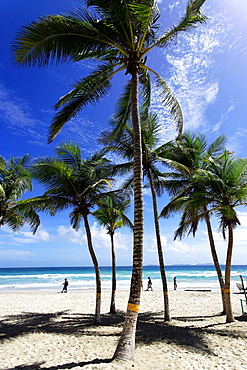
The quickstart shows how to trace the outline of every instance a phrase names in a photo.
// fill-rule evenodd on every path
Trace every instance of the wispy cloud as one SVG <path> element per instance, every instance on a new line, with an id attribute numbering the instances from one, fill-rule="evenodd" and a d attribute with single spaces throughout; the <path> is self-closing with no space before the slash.
<path id="1" fill-rule="evenodd" d="M 8 249 L 4 250 L 0 250 L 0 257 L 1 259 L 10 258 L 10 257 L 16 259 L 20 258 L 21 257 L 26 257 L 32 255 L 33 255 L 33 253 L 29 251 L 26 251 L 14 249 Z"/>
<path id="2" fill-rule="evenodd" d="M 46 129 L 42 130 L 41 128 L 44 127 L 44 123 L 34 117 L 34 114 L 30 106 L 27 102 L 22 99 L 17 97 L 17 94 L 13 91 L 7 89 L 4 85 L 0 83 L 0 118 L 6 123 L 8 127 L 15 135 L 22 136 L 26 136 L 30 138 L 38 145 L 45 145 L 47 140 L 45 135 Z M 39 128 L 39 130 L 36 129 Z"/>
<path id="3" fill-rule="evenodd" d="M 104 126 L 100 127 L 100 125 L 94 122 L 88 118 L 82 116 L 84 115 L 79 114 L 78 117 L 74 118 L 64 126 L 63 130 L 59 133 L 58 137 L 61 141 L 70 139 L 71 140 L 77 142 L 81 145 L 83 156 L 86 157 L 98 150 L 99 150 L 100 146 L 97 142 L 97 138 L 101 131 L 103 130 Z"/>
<path id="4" fill-rule="evenodd" d="M 217 100 L 219 92 L 219 82 L 213 73 L 217 54 L 221 53 L 227 45 L 229 50 L 234 48 L 238 42 L 235 38 L 231 37 L 229 42 L 229 35 L 232 35 L 233 25 L 233 20 L 230 15 L 234 10 L 234 4 L 224 1 L 218 9 L 214 5 L 214 10 L 206 4 L 203 7 L 203 13 L 209 16 L 206 24 L 197 27 L 195 30 L 180 34 L 176 41 L 175 47 L 172 43 L 170 50 L 165 49 L 166 59 L 169 65 L 170 77 L 167 82 L 174 92 L 180 103 L 182 108 L 184 119 L 184 128 L 195 130 L 199 128 L 207 132 L 208 123 L 206 119 L 206 112 L 209 106 L 213 104 Z M 215 125 L 214 130 L 217 130 L 227 117 L 228 111 L 222 114 L 221 120 Z M 167 64 L 162 68 L 167 71 Z"/>
<path id="5" fill-rule="evenodd" d="M 235 132 L 236 133 L 228 138 L 227 147 L 228 149 L 233 151 L 237 155 L 243 151 L 246 147 L 247 131 L 247 129 L 241 128 L 240 128 Z"/>
<path id="6" fill-rule="evenodd" d="M 235 103 L 231 101 L 229 107 L 226 112 L 222 113 L 219 121 L 212 127 L 211 132 L 215 132 L 219 130 L 222 124 L 228 119 L 230 112 L 231 112 L 235 109 L 236 103 Z"/>
<path id="7" fill-rule="evenodd" d="M 51 122 L 53 111 L 52 109 L 48 110 L 41 108 L 36 113 L 28 102 L 18 97 L 18 93 L 7 89 L 4 85 L 0 83 L 0 119 L 4 122 L 14 135 L 25 137 L 28 143 L 41 146 L 47 145 L 48 126 L 47 122 Z M 96 144 L 95 128 L 96 124 L 86 118 L 82 118 L 79 116 L 66 125 L 59 135 L 58 137 L 61 141 L 69 139 L 83 144 L 82 148 L 86 148 L 86 153 L 93 153 L 98 146 Z M 45 118 L 42 120 L 35 118 L 39 115 Z M 99 128 L 99 133 L 100 131 L 102 128 Z"/>
<path id="8" fill-rule="evenodd" d="M 215 102 L 219 89 L 217 80 L 210 78 L 208 73 L 213 64 L 212 51 L 218 47 L 218 43 L 212 41 L 212 31 L 205 35 L 203 35 L 199 30 L 198 33 L 191 35 L 183 35 L 182 41 L 178 42 L 177 46 L 173 53 L 169 53 L 167 56 L 167 60 L 170 65 L 171 79 L 170 77 L 169 83 L 180 103 L 182 108 L 184 119 L 184 127 L 194 130 L 205 124 L 205 112 L 209 105 Z"/>
<path id="9" fill-rule="evenodd" d="M 27 244 L 31 244 L 39 242 L 52 242 L 53 240 L 53 236 L 45 230 L 44 230 L 42 225 L 34 235 L 31 231 L 26 231 L 24 225 L 24 229 L 18 230 L 17 232 L 13 233 L 13 232 L 8 226 L 4 226 L 2 227 L 1 228 L 2 238 L 4 242 L 0 244 L 9 245 L 16 245 Z"/>

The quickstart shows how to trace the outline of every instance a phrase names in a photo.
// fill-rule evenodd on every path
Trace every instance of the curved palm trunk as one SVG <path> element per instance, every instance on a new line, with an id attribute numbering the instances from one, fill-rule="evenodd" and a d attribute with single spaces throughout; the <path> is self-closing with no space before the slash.
<path id="1" fill-rule="evenodd" d="M 229 323 L 235 321 L 233 316 L 231 302 L 230 289 L 230 285 L 231 265 L 233 246 L 233 230 L 231 225 L 229 223 L 228 228 L 228 245 L 226 262 L 225 273 L 225 297 L 226 317 L 226 322 Z"/>
<path id="2" fill-rule="evenodd" d="M 141 134 L 140 122 L 138 104 L 138 67 L 135 67 L 132 71 L 132 99 L 131 103 L 132 115 L 132 121 L 134 136 L 134 234 L 133 257 L 133 265 L 129 299 L 122 333 L 115 352 L 114 358 L 118 360 L 134 360 L 135 338 L 136 326 L 139 309 L 141 292 L 142 276 L 143 250 L 143 212 L 142 173 L 142 157 Z"/>
<path id="3" fill-rule="evenodd" d="M 216 250 L 213 236 L 210 219 L 206 207 L 204 207 L 204 211 L 206 222 L 208 234 L 209 242 L 211 250 L 212 257 L 217 274 L 221 290 L 222 303 L 223 307 L 222 314 L 224 314 L 226 313 L 225 302 L 225 284 L 219 262 Z"/>
<path id="4" fill-rule="evenodd" d="M 115 299 L 116 291 L 116 261 L 114 243 L 114 232 L 111 232 L 110 234 L 111 242 L 111 246 L 112 264 L 112 287 L 111 300 L 110 309 L 110 313 L 116 313 Z"/>
<path id="5" fill-rule="evenodd" d="M 164 321 L 170 321 L 169 301 L 168 294 L 168 289 L 166 275 L 164 263 L 163 253 L 162 248 L 160 235 L 160 231 L 158 217 L 157 204 L 153 181 L 150 171 L 148 171 L 148 175 L 150 183 L 151 191 L 152 195 L 153 207 L 154 218 L 156 234 L 157 247 L 159 260 L 160 270 L 162 281 L 163 288 L 164 302 Z"/>
<path id="6" fill-rule="evenodd" d="M 97 258 L 94 251 L 92 243 L 91 233 L 89 225 L 87 215 L 83 216 L 84 220 L 84 222 L 87 238 L 89 252 L 92 259 L 92 260 L 94 267 L 96 279 L 96 296 L 95 317 L 95 321 L 94 319 L 95 324 L 100 324 L 101 322 L 100 310 L 101 308 L 101 285 L 100 272 L 98 263 Z"/>

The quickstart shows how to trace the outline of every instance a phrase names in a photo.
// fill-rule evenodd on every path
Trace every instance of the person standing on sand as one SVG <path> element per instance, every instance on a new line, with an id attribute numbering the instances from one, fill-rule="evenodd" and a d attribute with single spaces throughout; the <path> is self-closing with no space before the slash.
<path id="1" fill-rule="evenodd" d="M 148 278 L 147 291 L 150 289 L 153 291 L 151 278 L 149 276 Z"/>
<path id="2" fill-rule="evenodd" d="M 65 278 L 63 285 L 63 288 L 61 292 L 61 293 L 65 292 L 63 293 L 67 293 L 67 288 L 69 284 L 67 279 Z"/>
<path id="3" fill-rule="evenodd" d="M 174 290 L 178 289 L 177 288 L 177 283 L 176 278 L 175 276 L 173 281 L 174 283 Z"/>

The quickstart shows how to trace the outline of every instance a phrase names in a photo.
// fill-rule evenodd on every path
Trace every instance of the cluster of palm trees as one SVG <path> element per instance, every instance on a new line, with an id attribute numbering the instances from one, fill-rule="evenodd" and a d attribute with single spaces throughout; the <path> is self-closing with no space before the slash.
<path id="1" fill-rule="evenodd" d="M 112 270 L 112 294 L 110 308 L 111 314 L 116 312 L 115 300 L 116 288 L 116 260 L 114 244 L 114 233 L 116 229 L 125 225 L 132 227 L 132 223 L 126 215 L 130 202 L 128 189 L 133 186 L 133 129 L 127 125 L 121 136 L 111 139 L 111 133 L 104 133 L 99 141 L 106 144 L 102 151 L 94 154 L 87 160 L 83 159 L 79 145 L 72 143 L 65 143 L 55 148 L 55 157 L 41 157 L 31 163 L 28 156 L 12 158 L 8 161 L 0 156 L 0 214 L 1 226 L 6 224 L 15 231 L 27 221 L 36 232 L 40 222 L 38 212 L 45 212 L 53 216 L 59 211 L 71 209 L 69 216 L 72 227 L 78 231 L 82 220 L 84 223 L 89 250 L 95 270 L 96 280 L 96 294 L 95 323 L 99 324 L 101 320 L 100 314 L 101 290 L 100 270 L 94 248 L 87 215 L 91 214 L 106 228 L 111 240 Z M 222 294 L 223 311 L 226 315 L 226 322 L 234 321 L 230 299 L 230 275 L 233 244 L 233 229 L 240 224 L 235 208 L 240 205 L 247 205 L 247 160 L 236 157 L 225 149 L 226 137 L 220 136 L 208 147 L 205 136 L 186 132 L 178 139 L 157 147 L 160 127 L 152 113 L 146 126 L 142 124 L 142 142 L 143 172 L 147 179 L 146 186 L 150 187 L 153 201 L 153 210 L 160 269 L 163 286 L 164 302 L 164 321 L 170 321 L 168 293 L 159 226 L 159 217 L 170 217 L 177 212 L 181 214 L 181 220 L 178 228 L 175 232 L 175 239 L 191 233 L 195 236 L 199 221 L 206 220 L 211 252 L 217 273 Z M 228 233 L 228 242 L 225 273 L 225 278 L 220 266 L 212 231 L 211 218 L 214 215 L 219 218 L 223 237 Z M 27 190 L 32 190 L 32 177 L 46 188 L 44 195 L 17 201 Z M 159 216 L 156 197 L 162 195 L 163 191 L 168 191 L 172 199 L 162 210 Z M 105 157 L 108 151 L 117 152 L 122 159 L 120 164 L 113 164 Z M 112 190 L 113 177 L 125 174 L 122 189 Z"/>
<path id="2" fill-rule="evenodd" d="M 147 185 L 151 188 L 159 259 L 163 284 L 165 320 L 169 320 L 168 294 L 160 236 L 156 196 L 162 194 L 163 189 L 167 189 L 173 197 L 169 205 L 163 209 L 162 216 L 166 217 L 176 211 L 182 212 L 181 224 L 176 235 L 181 236 L 187 231 L 195 233 L 199 221 L 205 218 L 210 229 L 210 214 L 220 215 L 224 208 L 225 214 L 220 217 L 223 235 L 227 229 L 229 233 L 228 257 L 227 263 L 231 262 L 232 230 L 239 221 L 235 212 L 235 199 L 226 201 L 225 196 L 234 186 L 228 177 L 229 171 L 242 161 L 232 157 L 228 152 L 220 152 L 217 160 L 203 149 L 194 154 L 195 148 L 186 147 L 186 135 L 182 136 L 183 117 L 179 103 L 161 76 L 147 64 L 147 58 L 154 48 L 164 48 L 174 40 L 180 33 L 194 28 L 206 20 L 200 9 L 206 0 L 189 0 L 183 19 L 161 33 L 158 21 L 160 14 L 156 0 L 84 0 L 84 6 L 68 14 L 41 17 L 20 30 L 13 43 L 13 52 L 16 64 L 26 67 L 36 66 L 45 67 L 52 63 L 77 62 L 89 59 L 97 62 L 97 67 L 91 74 L 77 81 L 72 90 L 60 99 L 54 107 L 58 110 L 50 126 L 48 142 L 52 141 L 67 122 L 74 117 L 87 105 L 98 101 L 109 93 L 111 81 L 116 73 L 123 71 L 130 77 L 117 104 L 117 111 L 113 119 L 114 129 L 101 139 L 107 142 L 108 150 L 113 150 L 124 156 L 127 162 L 123 166 L 116 165 L 114 169 L 115 173 L 127 172 L 131 171 L 128 186 L 133 183 L 134 195 L 133 262 L 131 285 L 124 327 L 114 357 L 120 361 L 134 358 L 135 332 L 140 301 L 143 254 L 143 176 L 147 177 Z M 38 159 L 32 167 L 31 171 L 34 178 L 46 187 L 45 195 L 18 203 L 20 211 L 38 221 L 36 212 L 45 211 L 52 215 L 63 209 L 71 208 L 70 222 L 76 230 L 83 219 L 87 235 L 89 251 L 93 261 L 97 278 L 96 321 L 100 322 L 100 296 L 101 292 L 98 263 L 92 245 L 88 216 L 96 203 L 99 207 L 94 214 L 108 229 L 109 234 L 112 238 L 115 228 L 126 222 L 126 218 L 119 215 L 123 212 L 112 196 L 110 189 L 114 172 L 109 172 L 109 164 L 102 152 L 96 154 L 89 160 L 82 160 L 79 146 L 69 143 L 56 148 L 56 157 Z M 159 88 L 161 101 L 170 113 L 177 126 L 177 141 L 164 145 L 158 146 L 157 135 L 150 135 L 159 132 L 153 116 L 149 114 L 152 88 L 153 84 Z M 229 302 L 229 272 L 226 268 L 226 275 L 224 285 L 224 302 Z M 198 167 L 185 161 L 187 156 L 197 155 Z M 173 170 L 164 176 L 160 166 L 163 162 Z M 237 178 L 244 189 L 244 168 Z M 235 194 L 244 205 L 244 191 Z M 174 157 L 168 157 L 169 145 L 174 148 Z M 218 189 L 218 198 L 212 199 L 212 189 Z M 116 218 L 107 219 L 109 210 L 114 211 Z M 201 139 L 197 137 L 191 141 L 198 143 Z M 111 307 L 114 312 L 114 294 Z M 226 187 L 220 195 L 224 181 Z M 112 252 L 113 266 L 116 257 Z M 220 172 L 223 164 L 226 172 Z"/>
<path id="3" fill-rule="evenodd" d="M 213 260 L 217 273 L 222 295 L 223 311 L 226 315 L 226 322 L 230 322 L 234 321 L 231 305 L 230 296 L 230 281 L 231 265 L 233 246 L 233 229 L 240 224 L 236 210 L 236 206 L 247 206 L 247 159 L 240 158 L 236 158 L 233 153 L 226 150 L 224 146 L 226 140 L 224 136 L 218 137 L 208 148 L 206 138 L 202 135 L 198 135 L 185 133 L 180 140 L 175 143 L 167 143 L 168 151 L 166 151 L 166 161 L 168 166 L 172 168 L 172 172 L 165 173 L 166 179 L 164 185 L 166 189 L 172 197 L 172 201 L 161 210 L 161 217 L 168 217 L 177 212 L 181 213 L 181 219 L 180 224 L 175 233 L 175 239 L 191 233 L 195 236 L 198 226 L 199 221 L 205 220 L 206 222 L 211 252 Z M 224 240 L 228 232 L 228 242 L 225 265 L 225 279 L 223 276 L 217 254 L 213 236 L 210 218 L 215 215 L 219 220 L 219 228 L 222 233 Z"/>

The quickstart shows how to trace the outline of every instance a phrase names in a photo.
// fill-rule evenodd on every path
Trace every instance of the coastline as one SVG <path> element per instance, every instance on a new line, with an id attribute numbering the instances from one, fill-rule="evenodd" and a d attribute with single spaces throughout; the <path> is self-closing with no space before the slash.
<path id="1" fill-rule="evenodd" d="M 36 268 L 0 268 L 0 292 L 40 290 L 49 292 L 60 291 L 65 277 L 69 280 L 69 291 L 94 291 L 95 287 L 95 272 L 93 267 L 38 267 Z M 166 274 L 169 291 L 173 290 L 173 280 L 176 275 L 178 289 L 182 290 L 189 289 L 204 289 L 219 290 L 219 285 L 216 271 L 212 265 L 176 265 L 176 266 L 166 266 Z M 162 290 L 162 284 L 160 274 L 160 270 L 158 266 L 143 266 L 143 286 L 146 287 L 148 276 L 152 279 L 154 290 Z M 130 266 L 117 266 L 117 290 L 124 290 L 129 291 L 132 270 Z M 236 290 L 236 283 L 240 281 L 239 275 L 247 275 L 247 265 L 232 265 L 231 287 L 232 291 Z M 102 291 L 111 290 L 111 280 L 112 272 L 110 266 L 103 266 L 100 271 L 101 277 Z"/>
<path id="2" fill-rule="evenodd" d="M 220 315 L 221 309 L 221 299 L 219 291 L 202 292 L 198 291 L 186 291 L 178 289 L 169 293 L 170 311 L 172 320 L 168 323 L 163 323 L 163 297 L 161 291 L 143 291 L 137 329 L 135 361 L 126 363 L 111 362 L 122 328 L 129 292 L 124 290 L 117 291 L 116 297 L 117 315 L 109 314 L 110 297 L 111 291 L 102 291 L 102 323 L 99 327 L 93 325 L 95 302 L 95 291 L 69 291 L 65 294 L 57 294 L 58 292 L 33 291 L 0 293 L 1 303 L 0 307 L 1 327 L 0 366 L 1 370 L 20 369 L 30 370 L 37 369 L 53 370 L 64 369 L 93 369 L 122 370 L 134 368 L 140 370 L 149 370 L 153 368 L 157 370 L 223 369 L 234 370 L 247 369 L 247 360 L 245 354 L 247 325 L 247 321 L 242 321 L 241 314 L 240 298 L 244 298 L 243 294 L 232 293 L 232 303 L 233 311 L 236 321 L 230 324 L 225 324 L 225 317 Z"/>

